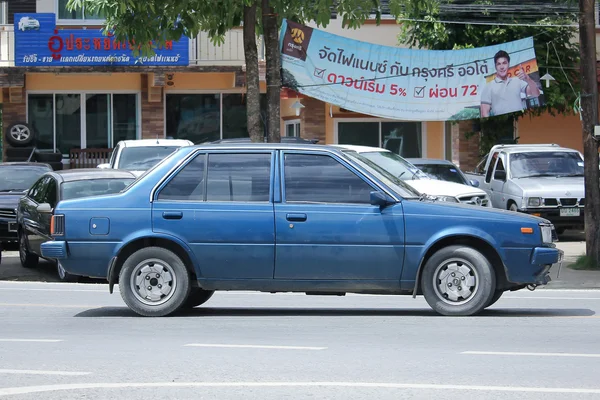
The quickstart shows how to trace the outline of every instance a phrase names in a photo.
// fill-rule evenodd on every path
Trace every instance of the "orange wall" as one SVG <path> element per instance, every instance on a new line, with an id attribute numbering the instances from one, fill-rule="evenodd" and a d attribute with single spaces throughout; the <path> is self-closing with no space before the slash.
<path id="1" fill-rule="evenodd" d="M 444 122 L 440 121 L 431 121 L 429 122 L 424 122 L 423 127 L 426 131 L 427 148 L 427 152 L 426 154 L 427 158 L 444 159 Z"/>
<path id="2" fill-rule="evenodd" d="M 581 151 L 583 150 L 582 137 L 582 129 L 581 122 L 578 115 L 570 115 L 566 116 L 560 115 L 552 116 L 548 114 L 537 117 L 526 116 L 519 119 L 518 124 L 517 136 L 519 137 L 518 144 L 529 144 L 556 143 L 562 146 L 575 149 Z"/>
<path id="3" fill-rule="evenodd" d="M 138 91 L 141 90 L 141 74 L 137 73 L 124 73 L 90 74 L 79 73 L 67 74 L 40 73 L 28 73 L 26 76 L 26 90 L 46 90 L 50 91 L 61 90 L 130 90 Z"/>
<path id="4" fill-rule="evenodd" d="M 174 84 L 165 86 L 165 91 L 176 90 L 220 90 L 235 89 L 235 73 L 228 72 L 224 73 L 186 73 L 174 72 L 171 82 Z"/>

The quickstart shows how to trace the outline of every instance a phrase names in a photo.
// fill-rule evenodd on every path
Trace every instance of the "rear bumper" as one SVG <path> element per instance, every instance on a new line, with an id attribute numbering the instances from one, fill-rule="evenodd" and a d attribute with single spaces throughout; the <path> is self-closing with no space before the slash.
<path id="1" fill-rule="evenodd" d="M 558 264 L 560 269 L 564 255 L 563 251 L 553 247 L 536 247 L 532 249 L 507 249 L 506 252 L 507 257 L 506 262 L 506 266 L 507 280 L 514 285 L 544 285 L 551 281 L 550 274 L 550 270 L 553 266 Z"/>
<path id="2" fill-rule="evenodd" d="M 64 241 L 48 241 L 41 244 L 41 253 L 42 257 L 49 259 L 63 259 L 67 258 L 68 254 L 67 249 L 67 243 Z"/>

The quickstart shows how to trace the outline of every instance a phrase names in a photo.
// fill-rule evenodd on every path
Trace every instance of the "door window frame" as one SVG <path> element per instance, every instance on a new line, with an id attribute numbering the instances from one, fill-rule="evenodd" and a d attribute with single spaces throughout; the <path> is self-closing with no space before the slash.
<path id="1" fill-rule="evenodd" d="M 415 121 L 406 121 L 389 119 L 381 118 L 333 118 L 334 133 L 333 144 L 339 144 L 339 123 L 365 122 L 378 123 L 378 135 L 379 147 L 382 147 L 382 140 L 381 136 L 382 128 L 381 123 L 392 122 L 399 123 L 397 122 L 415 123 Z M 420 122 L 421 126 L 421 158 L 427 158 L 427 122 L 423 121 L 424 122 Z"/>
<path id="2" fill-rule="evenodd" d="M 78 94 L 80 97 L 80 128 L 81 132 L 80 137 L 80 149 L 86 148 L 87 135 L 86 122 L 86 106 L 87 94 L 105 94 L 110 95 L 111 112 L 110 113 L 111 117 L 110 126 L 111 127 L 109 148 L 113 148 L 116 143 L 114 143 L 114 114 L 112 111 L 114 94 L 128 94 L 136 96 L 136 135 L 135 139 L 141 139 L 142 131 L 142 118 L 141 91 L 129 90 L 32 90 L 26 92 L 25 106 L 26 112 L 26 120 L 29 124 L 29 95 L 52 95 L 53 119 L 53 151 L 56 151 L 56 94 Z M 68 158 L 69 154 L 62 154 Z"/>

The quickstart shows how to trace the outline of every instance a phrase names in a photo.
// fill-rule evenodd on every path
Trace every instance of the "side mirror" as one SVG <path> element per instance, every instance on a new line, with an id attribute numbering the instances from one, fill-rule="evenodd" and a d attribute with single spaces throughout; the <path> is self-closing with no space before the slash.
<path id="1" fill-rule="evenodd" d="M 479 181 L 475 180 L 471 180 L 469 181 L 471 185 L 471 186 L 475 187 L 479 187 L 480 185 Z"/>
<path id="2" fill-rule="evenodd" d="M 371 192 L 370 193 L 370 201 L 371 205 L 378 206 L 382 208 L 392 204 L 393 201 L 386 196 L 383 192 L 377 191 L 373 191 Z"/>
<path id="3" fill-rule="evenodd" d="M 495 180 L 504 181 L 506 180 L 506 171 L 498 170 L 494 172 L 494 178 Z"/>
<path id="4" fill-rule="evenodd" d="M 52 208 L 50 204 L 46 203 L 42 203 L 37 206 L 37 211 L 41 213 L 50 213 L 52 212 Z"/>
<path id="5" fill-rule="evenodd" d="M 106 163 L 102 164 L 98 164 L 96 168 L 104 169 L 108 169 L 110 168 L 110 164 L 109 163 Z"/>

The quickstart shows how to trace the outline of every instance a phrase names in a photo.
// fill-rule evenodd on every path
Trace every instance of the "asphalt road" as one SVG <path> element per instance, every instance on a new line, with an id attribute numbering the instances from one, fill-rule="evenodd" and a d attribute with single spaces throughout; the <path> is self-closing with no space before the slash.
<path id="1" fill-rule="evenodd" d="M 205 306 L 168 318 L 137 317 L 125 307 L 118 292 L 110 296 L 106 284 L 80 284 L 0 282 L 0 399 L 230 399 L 435 399 L 583 399 L 600 398 L 600 335 L 600 291 L 521 291 L 507 294 L 489 310 L 477 317 L 441 317 L 432 313 L 423 298 L 357 295 L 342 297 L 317 297 L 298 294 L 268 294 L 241 292 L 217 293 Z"/>

